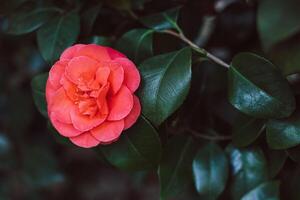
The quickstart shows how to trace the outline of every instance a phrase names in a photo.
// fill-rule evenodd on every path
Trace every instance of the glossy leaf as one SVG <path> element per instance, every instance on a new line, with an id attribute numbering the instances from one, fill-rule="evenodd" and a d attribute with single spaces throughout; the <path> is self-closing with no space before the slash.
<path id="1" fill-rule="evenodd" d="M 300 31 L 300 26 L 299 22 L 300 14 L 299 10 L 300 4 L 299 0 L 289 0 L 285 1 L 279 0 L 264 0 L 259 2 L 258 16 L 257 19 L 258 30 L 260 35 L 261 41 L 265 49 L 267 50 L 275 44 L 294 35 Z"/>
<path id="2" fill-rule="evenodd" d="M 50 121 L 48 121 L 47 126 L 49 133 L 50 131 L 49 135 L 50 134 L 54 137 L 55 141 L 56 141 L 61 144 L 66 146 L 75 147 L 75 146 L 68 138 L 61 135 L 60 135 L 52 125 Z"/>
<path id="3" fill-rule="evenodd" d="M 202 198 L 208 200 L 212 200 L 217 199 L 220 194 L 222 193 L 225 188 L 228 176 L 229 164 L 226 156 L 222 149 L 216 144 L 212 143 L 208 143 L 208 144 L 201 148 L 196 155 L 193 162 L 193 172 L 196 189 Z"/>
<path id="4" fill-rule="evenodd" d="M 158 126 L 177 109 L 182 104 L 186 97 L 190 86 L 191 76 L 191 52 L 189 48 L 185 48 L 178 51 L 170 53 L 159 55 L 146 60 L 139 67 L 140 72 L 142 77 L 142 84 L 139 91 L 139 94 L 142 105 L 144 115 L 153 123 Z"/>
<path id="5" fill-rule="evenodd" d="M 109 162 L 119 168 L 129 170 L 133 170 L 152 169 L 156 167 L 160 159 L 161 153 L 161 146 L 160 139 L 155 129 L 151 125 L 144 117 L 140 117 L 137 123 L 132 127 L 123 133 L 118 141 L 109 145 L 100 147 L 101 151 Z"/>
<path id="6" fill-rule="evenodd" d="M 227 151 L 230 157 L 231 166 L 232 170 L 232 174 L 231 195 L 233 200 L 238 200 L 244 195 L 256 187 L 260 184 L 267 180 L 268 175 L 267 168 L 267 163 L 265 159 L 264 155 L 260 148 L 256 147 L 257 148 L 238 149 L 232 146 L 228 146 Z"/>
<path id="7" fill-rule="evenodd" d="M 241 198 L 241 200 L 279 200 L 279 182 L 275 181 L 273 182 L 267 182 L 263 183 L 252 190 Z"/>
<path id="8" fill-rule="evenodd" d="M 278 45 L 275 46 L 269 54 L 272 60 L 282 71 L 284 75 L 289 75 L 293 74 L 298 73 L 300 72 L 300 65 L 299 67 L 300 59 L 300 36 L 296 36 L 298 37 L 293 37 L 292 39 L 285 41 L 287 42 L 282 42 Z"/>
<path id="9" fill-rule="evenodd" d="M 287 151 L 289 157 L 294 161 L 300 163 L 300 145 L 296 146 L 292 148 L 289 148 Z"/>
<path id="10" fill-rule="evenodd" d="M 139 64 L 139 63 L 147 58 L 151 57 L 153 54 L 152 50 L 153 30 L 145 29 L 133 29 L 126 33 L 119 39 L 117 43 L 116 48 L 127 56 L 131 59 L 137 64 Z"/>
<path id="11" fill-rule="evenodd" d="M 300 113 L 296 112 L 290 117 L 285 119 L 277 120 L 270 120 L 267 124 L 267 141 L 270 148 L 275 149 L 285 149 L 296 146 L 296 145 L 300 144 Z"/>
<path id="12" fill-rule="evenodd" d="M 272 63 L 261 57 L 251 53 L 240 53 L 234 57 L 228 72 L 229 86 L 229 100 L 232 105 L 242 112 L 251 116 L 259 118 L 281 118 L 288 117 L 295 109 L 295 99 L 287 81 L 282 75 L 280 71 Z"/>
<path id="13" fill-rule="evenodd" d="M 87 9 L 83 12 L 81 17 L 82 25 L 82 29 L 85 34 L 87 34 L 91 33 L 92 30 L 95 22 L 100 11 L 101 5 L 102 4 L 96 4 Z"/>
<path id="14" fill-rule="evenodd" d="M 111 46 L 111 42 L 109 38 L 101 36 L 92 36 L 88 38 L 87 37 L 86 43 L 91 44 L 89 43 L 96 44 L 104 46 Z"/>
<path id="15" fill-rule="evenodd" d="M 159 13 L 158 13 L 141 18 L 140 20 L 145 26 L 157 30 L 155 31 L 159 31 L 175 28 L 173 29 L 178 29 L 177 20 L 180 8 L 178 7 L 172 9 Z"/>
<path id="16" fill-rule="evenodd" d="M 53 7 L 42 7 L 40 8 L 34 8 L 17 11 L 12 14 L 8 17 L 8 26 L 6 32 L 9 34 L 19 35 L 29 33 L 36 30 L 37 29 L 54 16 L 58 14 L 61 10 L 57 8 Z"/>
<path id="17" fill-rule="evenodd" d="M 273 178 L 280 172 L 284 165 L 287 158 L 287 154 L 285 151 L 281 150 L 276 150 L 268 149 L 265 151 L 268 164 L 268 170 L 270 179 L 271 178 Z"/>
<path id="18" fill-rule="evenodd" d="M 79 15 L 73 12 L 71 12 L 64 15 L 55 18 L 51 20 L 40 28 L 37 33 L 37 37 L 38 45 L 42 55 L 46 61 L 52 63 L 58 59 L 63 50 L 73 44 L 76 40 L 79 34 L 80 25 L 79 22 Z"/>
<path id="19" fill-rule="evenodd" d="M 263 131 L 265 127 L 265 121 L 260 119 L 252 118 L 245 116 L 243 116 L 238 119 L 235 123 L 233 129 L 233 144 L 238 147 L 244 147 L 249 145 L 255 141 Z"/>
<path id="20" fill-rule="evenodd" d="M 46 99 L 45 94 L 46 82 L 48 78 L 48 73 L 44 73 L 36 76 L 32 79 L 31 83 L 33 98 L 35 104 L 38 110 L 43 116 L 47 118 L 48 117 Z"/>
<path id="21" fill-rule="evenodd" d="M 160 195 L 162 200 L 164 200 L 180 195 L 186 188 L 186 187 L 190 182 L 192 178 L 192 164 L 194 156 L 196 152 L 196 146 L 192 139 L 193 138 L 188 138 L 184 136 L 174 136 L 168 143 L 164 149 L 162 160 L 159 167 L 158 171 L 160 186 Z"/>

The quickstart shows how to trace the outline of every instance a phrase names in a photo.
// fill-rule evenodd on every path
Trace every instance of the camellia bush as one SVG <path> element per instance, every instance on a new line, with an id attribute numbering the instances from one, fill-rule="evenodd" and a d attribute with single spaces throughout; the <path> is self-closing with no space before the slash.
<path id="1" fill-rule="evenodd" d="M 300 59 L 300 1 L 296 0 L 214 0 L 109 0 L 105 1 L 95 0 L 41 0 L 37 1 L 23 0 L 4 0 L 0 7 L 3 18 L 1 24 L 3 33 L 24 40 L 34 38 L 34 49 L 43 57 L 46 67 L 35 72 L 31 82 L 33 100 L 39 112 L 43 115 L 53 141 L 65 146 L 64 150 L 71 148 L 91 149 L 111 167 L 129 173 L 139 173 L 152 174 L 159 182 L 159 195 L 161 200 L 184 199 L 215 199 L 252 200 L 279 199 L 300 200 L 300 194 L 300 115 L 298 111 Z M 108 183 L 107 187 L 116 187 Z"/>

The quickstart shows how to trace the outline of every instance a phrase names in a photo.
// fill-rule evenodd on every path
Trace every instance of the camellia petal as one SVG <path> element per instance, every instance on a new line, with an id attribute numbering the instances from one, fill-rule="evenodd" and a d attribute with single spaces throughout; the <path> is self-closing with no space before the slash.
<path id="1" fill-rule="evenodd" d="M 71 124 L 71 120 L 70 115 L 71 110 L 74 110 L 75 106 L 73 102 L 68 98 L 63 88 L 61 87 L 60 89 L 56 91 L 56 92 L 53 96 L 51 102 L 53 104 L 48 104 L 48 110 L 55 113 L 57 119 L 61 122 Z"/>
<path id="2" fill-rule="evenodd" d="M 45 89 L 46 97 L 47 105 L 50 106 L 48 105 L 52 105 L 52 101 L 53 97 L 55 94 L 57 90 L 51 83 L 50 83 L 49 78 L 46 84 L 46 91 Z"/>
<path id="3" fill-rule="evenodd" d="M 110 83 L 111 90 L 112 94 L 116 94 L 118 92 L 122 85 L 124 78 L 124 69 L 119 65 L 111 64 L 110 69 L 111 67 L 111 71 L 108 80 Z"/>
<path id="4" fill-rule="evenodd" d="M 133 107 L 131 111 L 128 116 L 127 115 L 125 119 L 124 120 L 124 130 L 125 130 L 131 127 L 137 120 L 141 113 L 141 107 L 139 99 L 138 100 L 137 96 L 133 95 L 133 98 L 134 102 Z"/>
<path id="5" fill-rule="evenodd" d="M 91 148 L 97 146 L 100 142 L 93 137 L 90 132 L 85 132 L 81 134 L 80 135 L 75 137 L 71 137 L 69 138 L 71 142 L 78 146 L 85 148 Z"/>
<path id="6" fill-rule="evenodd" d="M 133 96 L 130 91 L 126 86 L 122 86 L 117 94 L 112 97 L 108 100 L 108 104 L 110 111 L 109 115 L 107 119 L 112 121 L 119 120 L 120 120 L 126 117 L 130 112 L 133 106 Z"/>
<path id="7" fill-rule="evenodd" d="M 60 122 L 57 118 L 56 114 L 52 112 L 49 116 L 52 124 L 57 131 L 63 136 L 68 137 L 72 137 L 80 135 L 83 132 L 73 128 L 75 127 L 71 124 L 67 124 Z"/>
<path id="8" fill-rule="evenodd" d="M 101 85 L 105 85 L 107 83 L 109 75 L 110 75 L 110 71 L 111 71 L 109 67 L 99 67 L 96 73 L 96 79 Z"/>
<path id="9" fill-rule="evenodd" d="M 84 82 L 89 82 L 89 81 L 94 79 L 94 77 L 99 65 L 98 62 L 88 57 L 84 56 L 78 56 L 80 57 L 76 57 L 71 60 L 70 61 L 66 67 L 65 74 L 69 80 L 77 84 Z"/>
<path id="10" fill-rule="evenodd" d="M 83 115 L 84 114 L 79 113 L 79 109 L 77 107 L 70 112 L 71 119 L 73 124 L 75 128 L 81 131 L 86 131 L 90 130 L 95 127 L 99 125 L 106 120 L 107 116 L 107 115 L 96 114 L 96 115 L 92 117 Z"/>
<path id="11" fill-rule="evenodd" d="M 65 59 L 69 60 L 73 58 L 74 56 L 78 51 L 80 49 L 85 46 L 87 45 L 81 44 L 77 44 L 75 45 L 70 47 L 65 50 L 64 51 L 61 55 L 60 58 L 61 60 Z"/>
<path id="12" fill-rule="evenodd" d="M 124 71 L 124 84 L 129 88 L 132 93 L 136 91 L 139 86 L 141 78 L 139 72 L 134 64 L 129 59 L 125 58 L 119 58 L 115 60 L 117 62 L 123 67 Z"/>
<path id="13" fill-rule="evenodd" d="M 126 56 L 118 51 L 115 50 L 109 47 L 106 47 L 108 53 L 111 59 L 113 60 L 117 58 L 126 58 Z"/>
<path id="14" fill-rule="evenodd" d="M 117 139 L 121 134 L 124 127 L 124 120 L 121 120 L 117 121 L 105 122 L 100 125 L 97 127 L 91 130 L 91 134 L 99 141 L 105 143 L 111 142 Z"/>
<path id="15" fill-rule="evenodd" d="M 75 101 L 77 98 L 76 92 L 77 88 L 75 84 L 67 79 L 64 75 L 61 79 L 61 81 L 60 81 L 65 91 L 67 96 L 73 101 Z"/>
<path id="16" fill-rule="evenodd" d="M 65 71 L 65 67 L 67 66 L 67 61 L 63 60 L 65 61 L 57 61 L 50 70 L 49 73 L 48 82 L 49 80 L 53 87 L 57 89 L 61 87 L 60 80 L 63 75 Z"/>
<path id="17" fill-rule="evenodd" d="M 97 45 L 93 44 L 89 44 L 81 48 L 76 52 L 74 56 L 86 56 L 96 60 L 100 62 L 106 61 L 110 61 L 111 59 L 105 47 L 104 47 Z"/>

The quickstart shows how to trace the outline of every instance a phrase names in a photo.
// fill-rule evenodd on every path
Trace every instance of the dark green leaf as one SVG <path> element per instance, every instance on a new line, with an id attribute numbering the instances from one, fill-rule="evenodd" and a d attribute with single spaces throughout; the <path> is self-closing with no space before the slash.
<path id="1" fill-rule="evenodd" d="M 32 91 L 34 102 L 37 108 L 42 115 L 47 118 L 48 117 L 46 100 L 45 93 L 46 84 L 48 77 L 48 73 L 43 73 L 45 74 L 41 74 L 34 77 L 31 82 Z"/>
<path id="2" fill-rule="evenodd" d="M 173 29 L 178 29 L 177 20 L 180 8 L 178 7 L 172 9 L 159 13 L 158 13 L 141 18 L 140 20 L 144 25 L 157 31 L 161 31 L 166 29 L 170 29 L 175 28 Z"/>
<path id="3" fill-rule="evenodd" d="M 117 43 L 116 48 L 127 56 L 131 59 L 137 64 L 138 64 L 145 59 L 152 56 L 153 52 L 152 51 L 152 46 L 153 30 L 145 29 L 133 29 L 126 33 L 119 39 Z"/>
<path id="4" fill-rule="evenodd" d="M 155 129 L 151 125 L 144 117 L 140 117 L 138 121 L 134 126 L 123 133 L 118 141 L 114 143 L 100 148 L 101 151 L 109 162 L 119 168 L 129 170 L 138 170 L 155 168 L 158 164 L 161 154 L 161 146 L 160 139 Z"/>
<path id="5" fill-rule="evenodd" d="M 201 195 L 201 199 L 212 200 L 217 199 L 220 194 L 222 193 L 225 188 L 228 176 L 228 168 L 229 164 L 226 156 L 222 149 L 218 145 L 214 143 L 209 143 L 201 148 L 194 159 L 193 164 L 193 170 L 195 185 L 198 192 Z"/>
<path id="6" fill-rule="evenodd" d="M 189 48 L 184 48 L 184 49 L 174 52 L 156 56 L 149 59 L 142 63 L 139 68 L 142 78 L 142 84 L 140 88 L 139 93 L 140 99 L 143 106 L 143 112 L 150 121 L 156 125 L 160 124 L 176 110 L 183 102 L 188 92 L 190 86 L 191 76 L 191 52 Z"/>
<path id="7" fill-rule="evenodd" d="M 71 12 L 64 15 L 55 18 L 51 20 L 40 28 L 37 33 L 37 39 L 39 48 L 45 60 L 51 63 L 58 59 L 63 50 L 64 50 L 75 42 L 79 34 L 80 25 L 79 20 L 79 15 L 73 12 Z"/>
<path id="8" fill-rule="evenodd" d="M 111 46 L 111 42 L 109 38 L 101 36 L 92 36 L 88 38 L 87 37 L 86 43 L 91 44 L 89 43 L 96 44 L 104 46 Z"/>
<path id="9" fill-rule="evenodd" d="M 69 140 L 70 139 L 59 134 L 56 130 L 52 125 L 50 121 L 48 121 L 47 126 L 48 129 L 50 133 L 55 139 L 57 142 L 63 145 L 74 147 L 75 145 Z"/>
<path id="10" fill-rule="evenodd" d="M 159 167 L 158 173 L 160 182 L 160 195 L 162 200 L 168 199 L 169 197 L 173 197 L 178 195 L 185 190 L 187 186 L 192 178 L 192 163 L 194 156 L 196 152 L 196 145 L 193 141 L 192 138 L 188 138 L 183 136 L 174 136 L 168 143 L 164 149 L 161 163 Z"/>
<path id="11" fill-rule="evenodd" d="M 300 144 L 300 112 L 296 111 L 298 112 L 294 113 L 291 117 L 285 119 L 277 120 L 270 120 L 267 124 L 267 141 L 271 149 L 285 149 L 296 146 L 296 145 Z"/>
<path id="12" fill-rule="evenodd" d="M 299 13 L 300 2 L 297 0 L 289 0 L 285 1 L 279 0 L 264 0 L 260 2 L 258 12 L 258 22 L 257 22 L 259 34 L 260 34 L 261 41 L 265 49 L 267 50 L 275 44 L 289 37 L 294 35 L 300 31 L 300 22 L 299 24 L 300 12 Z"/>
<path id="13" fill-rule="evenodd" d="M 267 182 L 263 183 L 252 190 L 241 198 L 241 200 L 279 200 L 279 182 L 275 181 L 273 182 Z"/>
<path id="14" fill-rule="evenodd" d="M 251 53 L 240 53 L 234 57 L 229 70 L 229 99 L 232 105 L 244 113 L 254 117 L 263 118 L 279 118 L 288 117 L 295 109 L 295 99 L 287 81 L 282 75 L 280 71 L 270 62 L 263 58 Z"/>
<path id="15" fill-rule="evenodd" d="M 279 44 L 274 47 L 270 53 L 270 57 L 274 62 L 282 71 L 284 75 L 289 75 L 293 74 L 298 73 L 300 72 L 300 65 L 299 67 L 300 59 L 300 36 L 298 36 Z"/>
<path id="16" fill-rule="evenodd" d="M 10 15 L 8 19 L 8 26 L 6 31 L 8 34 L 12 34 L 17 35 L 29 33 L 36 30 L 58 13 L 62 10 L 59 9 L 54 7 L 44 7 L 40 8 L 34 8 L 17 11 Z"/>
<path id="17" fill-rule="evenodd" d="M 285 151 L 281 150 L 277 150 L 267 149 L 266 152 L 266 156 L 268 163 L 268 168 L 269 176 L 270 178 L 274 178 L 280 171 L 284 165 L 287 158 L 287 154 Z"/>
<path id="18" fill-rule="evenodd" d="M 288 156 L 294 161 L 300 163 L 300 145 L 299 145 L 297 146 L 296 146 L 287 150 Z"/>
<path id="19" fill-rule="evenodd" d="M 243 115 L 242 117 L 238 118 L 238 119 L 234 125 L 233 130 L 233 144 L 238 147 L 243 147 L 247 146 L 255 141 L 263 131 L 265 127 L 265 125 L 264 127 L 265 121 L 260 119 L 252 118 Z"/>
<path id="20" fill-rule="evenodd" d="M 82 14 L 81 21 L 82 19 L 82 29 L 85 34 L 87 34 L 91 33 L 92 30 L 95 22 L 100 11 L 101 5 L 102 4 L 96 4 L 98 5 L 93 5 L 89 8 L 85 10 Z"/>
<path id="21" fill-rule="evenodd" d="M 268 175 L 267 168 L 267 164 L 263 153 L 260 148 L 256 148 L 238 149 L 232 146 L 228 146 L 227 151 L 230 157 L 233 176 L 232 179 L 231 191 L 232 199 L 238 200 L 244 195 L 257 186 L 267 180 Z"/>

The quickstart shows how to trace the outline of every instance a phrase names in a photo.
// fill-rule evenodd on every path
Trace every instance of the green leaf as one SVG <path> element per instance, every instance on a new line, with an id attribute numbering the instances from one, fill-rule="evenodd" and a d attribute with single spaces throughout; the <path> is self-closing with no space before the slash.
<path id="1" fill-rule="evenodd" d="M 267 141 L 270 148 L 275 149 L 285 149 L 296 146 L 296 145 L 300 144 L 300 112 L 296 112 L 290 117 L 285 119 L 275 120 L 271 120 L 267 123 L 267 127 L 266 131 L 267 135 Z"/>
<path id="2" fill-rule="evenodd" d="M 279 183 L 278 181 L 275 181 L 271 182 L 267 182 L 263 183 L 257 187 L 252 190 L 241 198 L 241 200 L 279 200 Z"/>
<path id="3" fill-rule="evenodd" d="M 194 178 L 196 189 L 203 199 L 209 200 L 213 200 L 217 199 L 220 194 L 222 193 L 225 188 L 228 176 L 229 167 L 228 169 L 229 164 L 226 156 L 222 149 L 218 145 L 214 143 L 209 143 L 201 148 L 194 159 L 193 164 L 193 170 Z"/>
<path id="4" fill-rule="evenodd" d="M 47 118 L 48 117 L 46 100 L 45 93 L 46 84 L 48 77 L 48 73 L 44 73 L 36 76 L 32 79 L 31 83 L 33 98 L 35 105 L 40 113 L 45 117 Z"/>
<path id="5" fill-rule="evenodd" d="M 48 121 L 47 126 L 48 129 L 50 133 L 55 139 L 57 142 L 61 144 L 66 146 L 75 147 L 75 145 L 69 140 L 70 139 L 59 134 L 56 130 L 52 125 L 50 121 Z"/>
<path id="6" fill-rule="evenodd" d="M 142 77 L 142 84 L 139 91 L 139 94 L 143 109 L 144 114 L 150 121 L 156 125 L 160 124 L 176 110 L 178 109 L 185 99 L 186 95 L 187 96 L 190 85 L 191 77 L 191 52 L 189 48 L 185 48 L 178 51 L 170 53 L 159 55 L 146 60 L 139 67 L 140 72 Z"/>
<path id="7" fill-rule="evenodd" d="M 162 200 L 168 199 L 169 197 L 173 197 L 178 195 L 185 190 L 187 186 L 192 178 L 192 164 L 194 156 L 196 152 L 196 145 L 193 141 L 192 138 L 188 138 L 184 136 L 174 136 L 168 143 L 164 149 L 162 160 L 159 167 L 158 171 L 160 186 L 160 195 Z"/>
<path id="8" fill-rule="evenodd" d="M 58 13 L 62 11 L 58 8 L 52 7 L 42 7 L 40 8 L 35 8 L 25 9 L 18 11 L 12 13 L 8 18 L 8 26 L 6 32 L 9 34 L 19 35 L 29 33 L 36 30 L 53 17 Z"/>
<path id="9" fill-rule="evenodd" d="M 123 35 L 118 41 L 116 45 L 116 49 L 117 49 L 123 53 L 131 59 L 137 64 L 149 57 L 153 55 L 152 45 L 153 35 L 153 30 L 145 29 L 133 29 Z"/>
<path id="10" fill-rule="evenodd" d="M 299 24 L 300 12 L 299 13 L 300 2 L 297 0 L 289 0 L 285 1 L 279 0 L 264 0 L 259 2 L 258 15 L 257 19 L 258 31 L 260 35 L 261 41 L 265 49 L 268 50 L 275 44 L 294 35 L 300 31 L 300 22 Z"/>
<path id="11" fill-rule="evenodd" d="M 232 180 L 231 191 L 232 199 L 238 200 L 244 195 L 257 186 L 267 180 L 268 175 L 267 168 L 267 163 L 265 159 L 264 155 L 260 148 L 256 147 L 257 148 L 238 149 L 232 146 L 228 146 L 227 151 L 230 157 L 231 164 L 232 170 Z"/>
<path id="12" fill-rule="evenodd" d="M 75 42 L 79 34 L 80 25 L 78 13 L 70 12 L 66 14 L 55 18 L 45 24 L 39 29 L 37 33 L 37 37 L 38 45 L 42 55 L 46 61 L 52 63 L 59 58 L 60 55 L 64 50 Z"/>
<path id="13" fill-rule="evenodd" d="M 289 75 L 297 73 L 300 73 L 300 65 L 299 67 L 300 59 L 300 36 L 298 36 L 291 38 L 291 39 L 277 45 L 273 48 L 272 49 L 269 54 L 271 59 L 272 59 L 277 66 L 279 66 L 282 71 L 283 75 Z"/>
<path id="14" fill-rule="evenodd" d="M 162 31 L 167 29 L 171 29 L 173 28 L 178 30 L 179 28 L 177 24 L 177 20 L 180 8 L 181 7 L 177 7 L 163 12 L 154 14 L 144 17 L 143 16 L 140 20 L 145 26 L 153 29 L 157 31 Z"/>
<path id="15" fill-rule="evenodd" d="M 238 119 L 234 125 L 233 130 L 233 144 L 238 147 L 244 147 L 249 145 L 255 141 L 263 131 L 265 127 L 265 121 L 260 119 L 252 118 L 251 118 L 244 115 L 242 117 Z"/>
<path id="16" fill-rule="evenodd" d="M 100 9 L 102 5 L 100 4 L 95 4 L 97 5 L 92 5 L 92 6 L 84 10 L 81 17 L 82 23 L 82 29 L 83 33 L 87 34 L 91 33 L 92 30 L 95 22 L 99 13 L 100 13 Z"/>
<path id="17" fill-rule="evenodd" d="M 89 43 L 96 44 L 104 46 L 111 46 L 111 42 L 109 38 L 101 36 L 92 36 L 88 38 L 87 37 L 86 43 L 91 44 Z"/>
<path id="18" fill-rule="evenodd" d="M 228 72 L 229 86 L 229 100 L 232 105 L 242 112 L 251 116 L 259 118 L 281 118 L 288 117 L 295 109 L 295 99 L 287 80 L 283 77 L 281 73 L 272 63 L 261 57 L 251 53 L 240 53 L 234 57 Z"/>
<path id="19" fill-rule="evenodd" d="M 296 146 L 287 150 L 288 156 L 294 161 L 300 163 L 300 145 L 299 145 L 297 146 Z"/>
<path id="20" fill-rule="evenodd" d="M 160 159 L 161 153 L 161 146 L 160 139 L 156 131 L 148 121 L 144 117 L 140 117 L 138 121 L 134 126 L 123 133 L 118 141 L 109 145 L 99 148 L 109 162 L 119 168 L 127 170 L 133 170 L 152 169 L 156 167 Z"/>
<path id="21" fill-rule="evenodd" d="M 274 178 L 280 171 L 283 167 L 287 158 L 287 154 L 286 152 L 282 150 L 278 150 L 266 149 L 265 154 L 266 152 L 266 156 L 268 163 L 268 168 L 269 176 L 270 178 Z"/>

